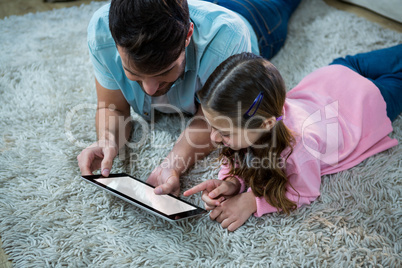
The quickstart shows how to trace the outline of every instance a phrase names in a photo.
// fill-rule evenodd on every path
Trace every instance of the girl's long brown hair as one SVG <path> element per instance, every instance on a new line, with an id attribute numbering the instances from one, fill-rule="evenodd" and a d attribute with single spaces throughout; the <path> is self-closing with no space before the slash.
<path id="1" fill-rule="evenodd" d="M 251 53 L 242 53 L 230 57 L 218 66 L 198 94 L 203 109 L 209 110 L 231 119 L 235 127 L 254 129 L 260 128 L 264 121 L 268 118 L 281 116 L 286 96 L 286 89 L 282 76 L 272 63 Z M 285 195 L 287 187 L 292 187 L 287 178 L 283 165 L 291 153 L 295 139 L 282 120 L 277 122 L 271 131 L 266 133 L 254 144 L 246 150 L 235 151 L 229 148 L 223 148 L 219 158 L 231 166 L 228 176 L 236 175 L 244 179 L 246 183 L 252 190 L 255 196 L 264 197 L 268 203 L 287 214 L 298 206 L 294 202 L 288 199 Z M 260 92 L 264 94 L 256 114 L 249 118 L 243 117 Z M 251 155 L 258 160 L 261 166 L 253 169 L 247 165 L 247 160 Z M 281 153 L 288 149 L 285 159 L 281 159 Z"/>

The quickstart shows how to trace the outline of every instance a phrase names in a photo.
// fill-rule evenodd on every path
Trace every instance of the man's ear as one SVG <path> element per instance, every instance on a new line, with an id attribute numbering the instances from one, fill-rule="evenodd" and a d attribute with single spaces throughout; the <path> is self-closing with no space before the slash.
<path id="1" fill-rule="evenodd" d="M 190 24 L 190 25 L 188 33 L 186 39 L 185 43 L 185 47 L 187 47 L 189 44 L 191 40 L 192 34 L 193 36 L 194 29 L 194 25 L 191 21 Z"/>
<path id="2" fill-rule="evenodd" d="M 272 115 L 272 117 L 265 119 L 261 126 L 263 129 L 264 127 L 264 129 L 269 131 L 270 130 L 275 126 L 276 122 L 275 116 L 274 118 Z"/>

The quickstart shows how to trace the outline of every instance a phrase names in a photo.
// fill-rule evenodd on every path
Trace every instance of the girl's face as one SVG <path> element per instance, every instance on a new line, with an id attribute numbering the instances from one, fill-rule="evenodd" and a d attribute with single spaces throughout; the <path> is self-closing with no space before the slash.
<path id="1" fill-rule="evenodd" d="M 221 115 L 209 109 L 202 108 L 205 117 L 211 128 L 211 132 L 210 137 L 213 142 L 217 144 L 222 144 L 234 150 L 238 150 L 249 147 L 255 143 L 263 134 L 269 131 L 272 127 L 272 120 L 268 119 L 262 124 L 260 128 L 256 129 L 248 129 L 240 128 L 235 126 L 237 122 L 233 122 L 231 118 Z"/>

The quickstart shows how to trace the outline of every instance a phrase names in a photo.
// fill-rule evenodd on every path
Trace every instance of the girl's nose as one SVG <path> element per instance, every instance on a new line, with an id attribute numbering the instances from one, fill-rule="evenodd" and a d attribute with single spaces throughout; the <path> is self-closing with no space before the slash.
<path id="1" fill-rule="evenodd" d="M 213 129 L 212 130 L 210 136 L 211 140 L 215 142 L 222 142 L 222 138 L 219 132 Z"/>

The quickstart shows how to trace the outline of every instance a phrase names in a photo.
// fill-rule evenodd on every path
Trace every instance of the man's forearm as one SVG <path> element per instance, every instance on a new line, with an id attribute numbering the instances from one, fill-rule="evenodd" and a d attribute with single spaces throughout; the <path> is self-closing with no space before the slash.
<path id="1" fill-rule="evenodd" d="M 125 115 L 117 110 L 115 110 L 108 108 L 98 108 L 96 114 L 96 129 L 97 137 L 98 141 L 103 140 L 115 143 L 119 149 L 124 146 L 127 142 L 130 134 L 131 124 L 130 115 Z"/>
<path id="2" fill-rule="evenodd" d="M 173 168 L 180 174 L 184 173 L 190 167 L 197 161 L 203 159 L 207 155 L 215 148 L 212 144 L 210 138 L 210 131 L 207 124 L 204 120 L 195 118 L 190 124 L 183 132 L 180 136 L 177 142 L 170 153 L 168 154 L 163 163 L 164 167 Z"/>

